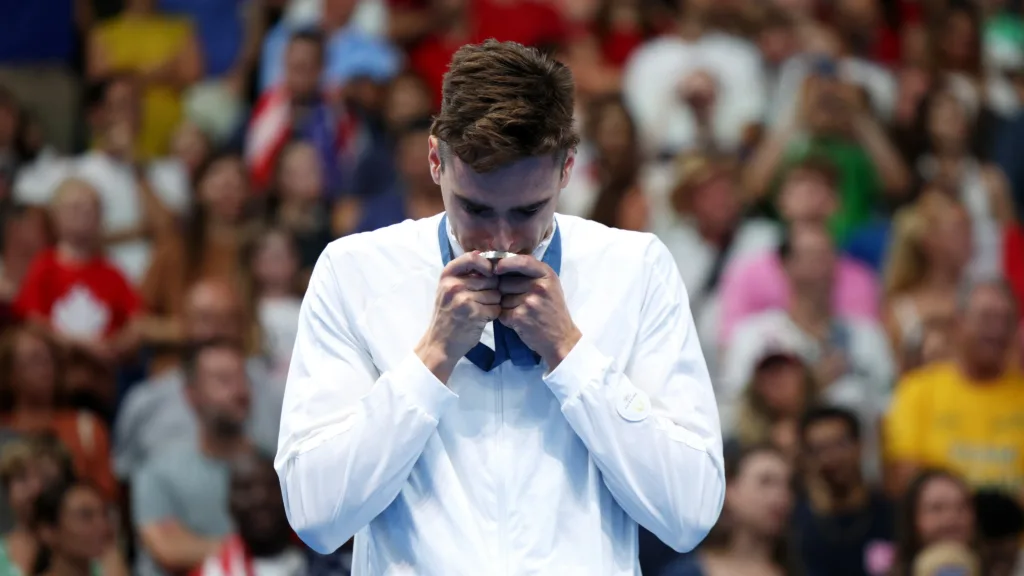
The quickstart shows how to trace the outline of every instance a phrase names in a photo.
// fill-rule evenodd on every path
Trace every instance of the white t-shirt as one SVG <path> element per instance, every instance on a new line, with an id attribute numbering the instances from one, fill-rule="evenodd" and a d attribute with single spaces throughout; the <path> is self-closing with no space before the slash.
<path id="1" fill-rule="evenodd" d="M 718 79 L 718 93 L 712 122 L 716 143 L 726 150 L 735 149 L 741 142 L 746 126 L 762 121 L 766 106 L 766 80 L 761 57 L 756 47 L 741 38 L 721 33 L 708 33 L 696 41 L 690 42 L 671 36 L 654 39 L 639 47 L 624 67 L 623 92 L 626 103 L 637 124 L 642 143 L 648 153 L 691 150 L 697 143 L 695 120 L 689 108 L 679 97 L 679 84 L 689 75 L 703 68 Z"/>

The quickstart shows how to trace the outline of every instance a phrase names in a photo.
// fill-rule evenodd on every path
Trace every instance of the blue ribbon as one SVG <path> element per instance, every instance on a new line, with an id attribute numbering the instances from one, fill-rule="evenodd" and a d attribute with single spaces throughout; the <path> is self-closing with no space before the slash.
<path id="1" fill-rule="evenodd" d="M 495 349 L 491 349 L 482 343 L 478 344 L 466 354 L 466 358 L 483 371 L 490 371 L 507 360 L 511 360 L 513 365 L 525 368 L 536 366 L 540 361 L 540 355 L 528 347 L 513 330 L 498 321 L 493 321 Z M 561 245 L 559 228 L 555 225 L 555 231 L 542 259 L 556 274 L 560 274 L 561 254 Z M 453 259 L 453 252 L 447 233 L 447 215 L 445 214 L 440 221 L 438 229 L 438 237 L 443 267 Z"/>

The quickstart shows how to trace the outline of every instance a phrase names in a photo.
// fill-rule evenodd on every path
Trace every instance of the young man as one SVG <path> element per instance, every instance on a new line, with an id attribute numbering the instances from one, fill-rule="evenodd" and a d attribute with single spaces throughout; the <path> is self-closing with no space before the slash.
<path id="1" fill-rule="evenodd" d="M 518 44 L 492 41 L 461 48 L 445 78 L 443 104 L 429 137 L 429 164 L 443 195 L 446 213 L 348 237 L 331 244 L 316 265 L 304 303 L 285 398 L 276 465 L 292 527 L 316 551 L 332 552 L 356 533 L 354 574 L 471 574 L 482 570 L 615 575 L 636 574 L 638 522 L 680 552 L 693 549 L 716 521 L 725 497 L 721 434 L 715 401 L 679 273 L 666 247 L 652 235 L 609 229 L 594 222 L 553 213 L 559 192 L 570 179 L 578 138 L 573 129 L 573 81 L 568 68 Z M 493 264 L 480 253 L 489 249 L 516 253 Z"/>
<path id="2" fill-rule="evenodd" d="M 794 513 L 793 526 L 803 567 L 807 576 L 874 576 L 888 573 L 895 553 L 894 510 L 892 503 L 866 480 L 861 470 L 862 454 L 862 440 L 861 425 L 856 414 L 845 409 L 825 407 L 810 410 L 801 421 L 800 440 L 806 468 L 805 488 L 797 502 Z"/>

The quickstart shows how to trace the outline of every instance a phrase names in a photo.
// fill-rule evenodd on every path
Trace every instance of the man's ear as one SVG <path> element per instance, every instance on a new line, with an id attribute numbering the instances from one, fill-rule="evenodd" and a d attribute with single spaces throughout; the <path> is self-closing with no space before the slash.
<path id="1" fill-rule="evenodd" d="M 563 163 L 560 184 L 560 188 L 563 189 L 567 186 L 570 180 L 575 163 L 576 152 L 575 147 L 567 152 L 565 163 Z"/>
<path id="2" fill-rule="evenodd" d="M 436 136 L 428 136 L 428 161 L 430 168 L 430 172 L 434 183 L 440 185 L 441 174 L 442 170 L 442 162 L 440 146 L 440 142 Z"/>

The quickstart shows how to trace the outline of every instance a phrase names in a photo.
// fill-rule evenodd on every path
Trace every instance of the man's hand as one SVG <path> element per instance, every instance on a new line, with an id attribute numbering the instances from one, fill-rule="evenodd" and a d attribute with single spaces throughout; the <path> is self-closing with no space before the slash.
<path id="1" fill-rule="evenodd" d="M 440 381 L 447 382 L 456 363 L 479 342 L 482 331 L 488 323 L 498 318 L 500 312 L 501 294 L 497 291 L 498 279 L 492 271 L 492 264 L 477 252 L 471 252 L 454 259 L 442 271 L 436 297 L 434 314 L 429 327 L 414 351 Z"/>
<path id="2" fill-rule="evenodd" d="M 565 358 L 582 336 L 570 316 L 558 277 L 548 265 L 531 256 L 519 255 L 499 260 L 493 271 L 499 278 L 498 288 L 501 294 L 501 314 L 498 321 L 515 331 L 527 346 L 539 354 L 552 370 Z"/>

